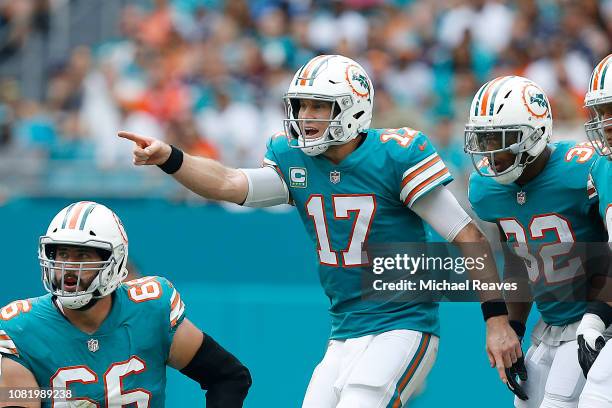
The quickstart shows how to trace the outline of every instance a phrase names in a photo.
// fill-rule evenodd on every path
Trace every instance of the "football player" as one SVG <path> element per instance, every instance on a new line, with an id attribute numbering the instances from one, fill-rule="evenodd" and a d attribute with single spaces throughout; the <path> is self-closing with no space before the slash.
<path id="1" fill-rule="evenodd" d="M 591 146 L 568 141 L 549 143 L 552 132 L 552 114 L 547 96 L 536 83 L 518 76 L 505 76 L 493 79 L 482 86 L 474 97 L 465 131 L 465 149 L 471 156 L 476 169 L 470 178 L 468 198 L 479 219 L 497 224 L 504 245 L 505 259 L 504 274 L 508 276 L 524 275 L 528 280 L 541 318 L 531 334 L 532 344 L 525 357 L 525 368 L 519 364 L 510 370 L 510 376 L 520 375 L 520 384 L 509 377 L 517 407 L 569 408 L 576 407 L 584 381 L 576 356 L 576 329 L 586 307 L 585 298 L 573 293 L 574 283 L 585 276 L 586 257 L 572 249 L 574 242 L 595 242 L 604 240 L 605 231 L 597 212 L 597 202 L 587 189 L 589 168 L 597 156 Z M 522 338 L 532 301 L 509 303 L 509 318 L 518 335 Z M 569 297 L 557 299 L 567 289 Z M 557 300 L 550 299 L 553 291 Z"/>
<path id="2" fill-rule="evenodd" d="M 425 242 L 424 218 L 440 235 L 453 242 L 485 242 L 482 234 L 444 185 L 451 181 L 451 175 L 424 133 L 406 127 L 397 129 L 371 129 L 374 89 L 366 71 L 355 61 L 339 55 L 319 55 L 300 68 L 293 77 L 285 97 L 287 116 L 284 122 L 285 130 L 269 139 L 263 169 L 232 169 L 212 160 L 194 157 L 158 140 L 126 132 L 118 134 L 135 142 L 134 161 L 135 165 L 157 165 L 191 190 L 207 198 L 232 202 L 246 206 L 261 207 L 292 203 L 297 209 L 318 254 L 320 282 L 331 302 L 330 311 L 332 330 L 327 350 L 320 364 L 315 368 L 302 407 L 317 408 L 402 407 L 431 369 L 437 354 L 439 326 L 437 304 L 393 301 L 369 302 L 363 300 L 361 286 L 363 269 L 370 262 L 363 248 L 366 243 L 405 242 Z M 508 324 L 506 305 L 489 299 L 482 304 L 487 326 L 487 347 L 491 364 L 497 367 L 501 377 L 505 378 L 504 367 L 510 367 L 521 354 L 519 340 Z M 497 279 L 494 265 L 490 263 L 487 270 Z"/>
<path id="3" fill-rule="evenodd" d="M 591 119 L 585 125 L 586 134 L 600 156 L 591 168 L 592 194 L 599 196 L 599 212 L 607 227 L 608 233 L 608 241 L 612 243 L 612 54 L 606 57 L 595 67 L 590 80 L 589 89 L 585 97 L 585 106 L 590 111 Z M 587 380 L 580 398 L 579 407 L 601 408 L 612 407 L 612 370 L 610 366 L 612 359 L 612 345 L 605 343 L 604 332 L 612 322 L 612 312 L 610 291 L 602 290 L 598 300 L 590 303 L 577 331 L 579 361 Z"/>
<path id="4" fill-rule="evenodd" d="M 120 220 L 109 208 L 93 202 L 76 202 L 61 210 L 50 223 L 47 232 L 39 241 L 39 256 L 44 286 L 49 293 L 45 296 L 15 301 L 0 310 L 0 388 L 4 391 L 0 407 L 100 407 L 126 407 L 165 407 L 166 364 L 173 367 L 199 383 L 206 392 L 207 406 L 220 408 L 241 407 L 251 383 L 249 371 L 235 357 L 185 319 L 185 306 L 177 290 L 165 278 L 152 276 L 121 283 L 127 274 L 128 238 Z M 27 402 L 19 398 L 10 400 L 7 390 L 14 389 L 13 397 L 19 396 L 20 390 L 53 388 L 50 399 Z"/>

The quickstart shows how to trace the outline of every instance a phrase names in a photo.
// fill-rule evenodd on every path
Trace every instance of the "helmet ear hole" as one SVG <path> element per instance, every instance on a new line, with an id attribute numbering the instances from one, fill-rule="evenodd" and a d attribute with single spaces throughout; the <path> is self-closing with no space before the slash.
<path id="1" fill-rule="evenodd" d="M 55 244 L 48 244 L 44 246 L 45 250 L 45 254 L 48 259 L 54 260 L 57 250 L 57 245 Z"/>
<path id="2" fill-rule="evenodd" d="M 364 111 L 360 111 L 355 114 L 352 116 L 356 119 L 358 119 L 365 113 Z"/>
<path id="3" fill-rule="evenodd" d="M 289 101 L 291 110 L 290 114 L 294 119 L 298 117 L 300 108 L 300 103 L 299 99 L 295 98 L 290 98 Z"/>
<path id="4" fill-rule="evenodd" d="M 53 233 L 57 232 L 57 228 L 56 227 L 53 231 Z"/>
<path id="5" fill-rule="evenodd" d="M 332 109 L 332 118 L 334 118 L 338 116 L 340 114 L 341 110 L 341 109 L 338 103 L 336 102 L 334 102 Z"/>
<path id="6" fill-rule="evenodd" d="M 95 250 L 98 255 L 101 259 L 105 261 L 108 260 L 111 256 L 111 251 L 106 250 L 99 248 L 95 248 Z"/>
<path id="7" fill-rule="evenodd" d="M 89 234 L 89 235 L 94 236 L 96 236 L 96 234 L 92 231 L 90 229 Z"/>

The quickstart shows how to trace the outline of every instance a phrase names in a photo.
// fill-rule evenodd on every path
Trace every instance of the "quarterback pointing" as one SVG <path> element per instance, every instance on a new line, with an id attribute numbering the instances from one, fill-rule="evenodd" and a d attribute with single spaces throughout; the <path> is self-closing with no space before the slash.
<path id="1" fill-rule="evenodd" d="M 72 204 L 60 211 L 50 223 L 46 234 L 40 238 L 39 258 L 47 295 L 13 302 L 0 310 L 0 386 L 5 392 L 0 400 L 0 407 L 108 407 L 165 407 L 166 365 L 170 366 L 196 381 L 206 390 L 207 407 L 226 408 L 241 408 L 251 383 L 249 371 L 232 355 L 226 351 L 209 336 L 204 334 L 185 318 L 185 306 L 178 292 L 169 281 L 160 277 L 146 277 L 122 283 L 127 274 L 128 238 L 121 222 L 111 210 L 100 204 L 85 201 Z M 6 392 L 40 388 L 54 390 L 50 399 L 26 402 L 22 399 L 8 400 Z"/>
<path id="2" fill-rule="evenodd" d="M 437 354 L 439 325 L 437 304 L 393 301 L 367 302 L 361 298 L 361 272 L 369 261 L 363 248 L 366 243 L 402 242 L 425 242 L 424 220 L 449 241 L 460 244 L 464 242 L 485 242 L 482 234 L 444 185 L 451 181 L 450 173 L 425 135 L 411 128 L 387 129 L 370 129 L 375 91 L 365 70 L 355 61 L 339 55 L 319 55 L 300 68 L 293 78 L 285 97 L 287 116 L 284 122 L 284 131 L 269 139 L 263 169 L 232 169 L 212 160 L 190 156 L 159 140 L 126 132 L 118 134 L 135 142 L 134 161 L 135 165 L 158 165 L 186 187 L 204 197 L 255 207 L 262 207 L 290 203 L 295 205 L 318 254 L 320 282 L 331 303 L 330 310 L 332 331 L 326 354 L 314 371 L 302 407 L 315 408 L 402 407 L 431 369 Z M 511 367 L 521 354 L 519 341 L 509 325 L 504 303 L 484 301 L 483 309 L 487 323 L 487 348 L 491 362 L 505 379 L 504 367 Z M 487 270 L 496 277 L 495 266 L 491 263 Z"/>

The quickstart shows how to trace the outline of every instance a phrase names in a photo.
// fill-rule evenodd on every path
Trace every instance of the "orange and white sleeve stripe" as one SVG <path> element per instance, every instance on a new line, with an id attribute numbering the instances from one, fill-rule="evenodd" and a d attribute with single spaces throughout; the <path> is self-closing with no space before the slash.
<path id="1" fill-rule="evenodd" d="M 591 175 L 589 173 L 587 184 L 587 191 L 588 199 L 592 199 L 594 198 L 598 195 Z"/>
<path id="2" fill-rule="evenodd" d="M 176 289 L 173 289 L 173 291 L 170 302 L 171 302 L 170 321 L 170 326 L 171 328 L 175 327 L 185 313 L 185 305 L 181 299 L 180 295 Z"/>
<path id="3" fill-rule="evenodd" d="M 437 153 L 433 153 L 410 168 L 403 173 L 401 185 L 400 199 L 405 206 L 411 207 L 416 200 L 438 185 L 452 178 L 451 174 Z"/>
<path id="4" fill-rule="evenodd" d="M 5 331 L 1 330 L 0 331 L 0 353 L 19 356 L 19 354 L 16 347 L 14 343 Z"/>

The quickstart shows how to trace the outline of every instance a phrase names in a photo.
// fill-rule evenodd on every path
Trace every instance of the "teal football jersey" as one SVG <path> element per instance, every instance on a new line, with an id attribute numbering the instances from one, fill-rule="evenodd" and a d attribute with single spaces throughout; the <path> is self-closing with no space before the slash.
<path id="1" fill-rule="evenodd" d="M 563 284 L 571 291 L 571 281 L 584 273 L 581 259 L 569 251 L 567 244 L 558 244 L 556 248 L 554 243 L 581 242 L 601 242 L 606 235 L 601 223 L 594 222 L 590 215 L 592 206 L 597 204 L 596 198 L 590 197 L 587 188 L 588 173 L 596 155 L 590 146 L 569 141 L 548 144 L 552 151 L 548 162 L 541 173 L 522 187 L 515 183 L 502 185 L 490 177 L 484 177 L 475 172 L 471 175 L 468 194 L 471 206 L 480 219 L 497 224 L 504 232 L 509 243 L 516 242 L 529 244 L 528 246 L 511 245 L 516 254 L 524 260 L 531 282 L 535 301 L 544 321 L 550 325 L 561 326 L 579 320 L 585 312 L 585 302 L 564 302 L 542 301 L 551 291 L 551 285 L 555 285 L 556 293 L 563 293 Z M 488 167 L 482 167 L 481 171 L 488 172 Z"/>
<path id="2" fill-rule="evenodd" d="M 592 166 L 591 169 L 588 188 L 591 199 L 592 198 L 597 196 L 599 200 L 599 212 L 602 219 L 607 227 L 608 233 L 608 241 L 612 243 L 612 161 L 606 157 L 599 157 Z"/>
<path id="3" fill-rule="evenodd" d="M 67 320 L 58 308 L 50 295 L 13 302 L 0 310 L 0 354 L 20 363 L 32 372 L 40 387 L 68 388 L 71 392 L 73 399 L 82 400 L 83 406 L 108 407 L 112 406 L 165 407 L 166 362 L 175 331 L 185 316 L 185 307 L 179 294 L 169 281 L 160 277 L 146 277 L 123 283 L 113 294 L 113 304 L 108 316 L 96 332 L 91 335 L 81 331 Z M 52 403 L 47 400 L 41 406 L 50 407 Z"/>
<path id="4" fill-rule="evenodd" d="M 308 234 L 316 246 L 319 262 L 319 279 L 331 303 L 330 310 L 332 327 L 331 338 L 336 339 L 350 338 L 397 329 L 408 329 L 439 334 L 438 307 L 436 303 L 410 303 L 394 301 L 366 301 L 361 298 L 362 268 L 369 262 L 363 248 L 364 243 L 425 242 L 424 222 L 410 209 L 414 202 L 437 186 L 450 182 L 452 178 L 448 170 L 425 135 L 409 128 L 395 129 L 369 129 L 362 144 L 339 164 L 335 165 L 322 155 L 312 157 L 305 154 L 299 149 L 290 147 L 287 137 L 282 133 L 272 138 L 269 142 L 264 164 L 274 167 L 284 180 Z"/>

